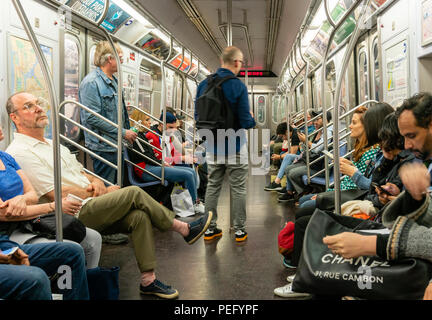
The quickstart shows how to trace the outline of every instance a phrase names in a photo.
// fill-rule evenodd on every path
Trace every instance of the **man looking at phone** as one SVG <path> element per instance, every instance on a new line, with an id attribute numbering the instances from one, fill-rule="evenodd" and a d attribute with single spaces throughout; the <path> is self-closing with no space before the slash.
<path id="1" fill-rule="evenodd" d="M 426 93 L 422 93 L 407 99 L 397 111 L 399 131 L 405 140 L 405 148 L 412 152 L 426 163 L 411 163 L 404 166 L 400 169 L 399 173 L 406 191 L 390 204 L 386 211 L 394 215 L 394 222 L 391 227 L 390 233 L 383 242 L 382 235 L 367 236 L 351 233 L 344 233 L 324 238 L 323 241 L 330 249 L 335 250 L 343 257 L 347 259 L 365 255 L 377 255 L 384 256 L 388 261 L 406 257 L 414 257 L 432 261 L 432 256 L 430 247 L 432 243 L 432 233 L 431 216 L 430 194 L 431 178 L 430 171 L 432 167 L 432 96 Z M 425 289 L 424 300 L 432 300 L 432 282 Z M 386 217 L 385 211 L 382 217 Z"/>

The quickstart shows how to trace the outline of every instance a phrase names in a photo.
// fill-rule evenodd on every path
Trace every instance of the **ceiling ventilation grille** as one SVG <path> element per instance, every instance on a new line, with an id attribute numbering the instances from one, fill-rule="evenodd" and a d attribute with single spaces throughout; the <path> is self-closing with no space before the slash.
<path id="1" fill-rule="evenodd" d="M 280 21 L 281 14 L 283 9 L 283 0 L 269 0 L 268 14 L 269 12 L 267 27 L 267 38 L 266 49 L 267 53 L 266 58 L 267 70 L 271 70 L 273 62 L 275 51 Z"/>
<path id="2" fill-rule="evenodd" d="M 204 20 L 196 7 L 191 0 L 177 0 L 178 3 L 187 15 L 191 21 L 198 29 L 205 39 L 213 49 L 219 56 L 222 52 L 222 49 L 210 30 L 208 26 Z"/>

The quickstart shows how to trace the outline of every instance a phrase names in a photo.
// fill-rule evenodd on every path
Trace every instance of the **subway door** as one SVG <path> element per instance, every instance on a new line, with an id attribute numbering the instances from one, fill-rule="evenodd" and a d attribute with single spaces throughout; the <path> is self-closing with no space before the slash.
<path id="1" fill-rule="evenodd" d="M 62 101 L 67 100 L 79 101 L 78 95 L 80 83 L 85 74 L 85 33 L 84 29 L 73 27 L 66 32 L 62 32 L 61 39 L 62 39 L 60 49 L 61 54 L 60 63 L 62 64 L 60 70 L 61 70 L 60 95 L 62 97 Z M 84 140 L 84 136 L 82 130 L 76 125 L 62 118 L 60 120 L 60 133 L 74 142 L 79 143 Z M 67 103 L 60 111 L 65 117 L 74 121 L 80 124 L 80 108 L 72 103 Z M 69 143 L 65 142 L 65 145 L 72 149 L 76 149 Z"/>
<path id="2" fill-rule="evenodd" d="M 366 34 L 359 40 L 356 49 L 356 58 L 357 80 L 357 89 L 358 95 L 357 99 L 358 105 L 366 101 L 371 99 L 370 78 L 369 47 L 369 34 Z"/>
<path id="3" fill-rule="evenodd" d="M 267 112 L 268 98 L 268 94 L 254 94 L 252 98 L 253 104 L 254 115 L 256 123 L 256 129 L 253 135 L 258 139 L 257 143 L 258 147 L 258 151 L 261 155 L 262 149 L 263 144 L 269 144 L 265 136 L 263 136 L 263 130 L 267 130 L 270 126 L 269 127 Z"/>
<path id="4" fill-rule="evenodd" d="M 380 44 L 379 39 L 379 35 L 376 29 L 370 33 L 369 39 L 370 63 L 370 67 L 371 73 L 370 71 L 371 93 L 371 99 L 378 101 L 382 101 L 383 96 L 382 77 L 382 64 L 381 51 L 379 45 Z"/>

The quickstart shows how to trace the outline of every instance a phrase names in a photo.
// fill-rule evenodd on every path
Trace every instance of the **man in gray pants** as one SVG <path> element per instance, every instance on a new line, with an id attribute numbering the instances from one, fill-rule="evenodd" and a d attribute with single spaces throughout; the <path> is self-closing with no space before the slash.
<path id="1" fill-rule="evenodd" d="M 241 242 L 247 240 L 247 233 L 245 229 L 246 215 L 246 187 L 248 172 L 247 129 L 253 128 L 256 124 L 250 109 L 247 88 L 242 81 L 237 78 L 233 78 L 223 82 L 221 86 L 225 97 L 234 115 L 236 124 L 234 128 L 227 130 L 219 130 L 213 141 L 207 140 L 206 158 L 208 165 L 209 176 L 205 199 L 206 212 L 213 212 L 213 218 L 208 229 L 204 235 L 204 240 L 210 240 L 222 236 L 222 230 L 217 228 L 217 204 L 225 173 L 228 172 L 232 201 L 232 215 L 236 241 Z M 223 50 L 220 67 L 213 76 L 221 78 L 237 75 L 242 67 L 243 63 L 243 54 L 237 47 L 228 47 Z M 198 84 L 196 100 L 205 93 L 208 84 L 207 79 Z"/>

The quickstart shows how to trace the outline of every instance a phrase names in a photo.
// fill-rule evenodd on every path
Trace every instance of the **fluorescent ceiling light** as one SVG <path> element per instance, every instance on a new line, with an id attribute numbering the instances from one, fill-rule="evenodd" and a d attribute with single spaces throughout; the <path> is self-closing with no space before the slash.
<path id="1" fill-rule="evenodd" d="M 136 10 L 125 1 L 123 0 L 109 0 L 112 1 L 122 9 L 132 16 L 134 19 L 138 21 L 145 26 L 149 28 L 154 26 Z"/>

